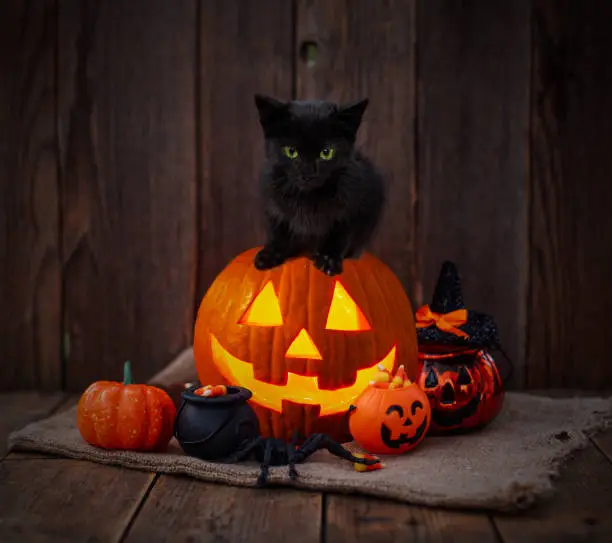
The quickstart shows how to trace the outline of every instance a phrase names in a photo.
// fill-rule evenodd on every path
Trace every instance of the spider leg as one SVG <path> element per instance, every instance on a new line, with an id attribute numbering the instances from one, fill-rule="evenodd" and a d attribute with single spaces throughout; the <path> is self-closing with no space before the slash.
<path id="1" fill-rule="evenodd" d="M 339 443 L 333 440 L 327 434 L 314 434 L 307 439 L 301 448 L 305 458 L 311 455 L 318 450 L 322 449 L 326 449 L 332 454 L 336 456 L 355 463 L 370 465 L 378 464 L 379 460 L 360 458 L 355 456 L 343 446 Z"/>
<path id="2" fill-rule="evenodd" d="M 225 460 L 225 462 L 230 463 L 238 462 L 245 460 L 250 456 L 254 449 L 261 445 L 264 438 L 262 437 L 257 437 L 257 438 L 249 440 L 243 443 L 241 447 Z"/>
<path id="3" fill-rule="evenodd" d="M 296 463 L 303 461 L 300 457 L 300 449 L 294 447 L 290 454 L 289 459 L 289 476 L 292 481 L 296 480 L 298 476 L 295 466 Z"/>
<path id="4" fill-rule="evenodd" d="M 274 444 L 273 440 L 266 440 L 265 443 L 264 453 L 263 460 L 261 464 L 261 471 L 257 481 L 258 486 L 262 486 L 266 484 L 269 470 L 269 465 L 271 461 Z"/>
<path id="5" fill-rule="evenodd" d="M 295 467 L 295 463 L 294 461 L 290 461 L 289 466 L 289 476 L 292 481 L 295 481 L 298 477 L 299 475 Z"/>
<path id="6" fill-rule="evenodd" d="M 295 468 L 295 456 L 297 448 L 297 442 L 299 438 L 299 431 L 295 429 L 293 436 L 290 447 L 291 451 L 289 455 L 289 476 L 291 480 L 295 480 L 298 476 L 297 472 Z"/>
<path id="7" fill-rule="evenodd" d="M 305 439 L 301 446 L 297 447 L 291 459 L 293 464 L 300 463 L 305 460 L 315 452 L 321 448 L 315 445 L 316 441 L 321 434 L 313 434 Z"/>

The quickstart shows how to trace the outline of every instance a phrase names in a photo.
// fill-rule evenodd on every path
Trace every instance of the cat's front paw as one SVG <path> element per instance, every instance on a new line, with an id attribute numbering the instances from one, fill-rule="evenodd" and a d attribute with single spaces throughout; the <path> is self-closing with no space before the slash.
<path id="1" fill-rule="evenodd" d="M 284 263 L 286 259 L 283 254 L 273 249 L 274 248 L 265 247 L 257 253 L 254 259 L 254 264 L 255 268 L 261 271 L 270 269 L 279 266 Z"/>
<path id="2" fill-rule="evenodd" d="M 343 270 L 342 263 L 342 258 L 336 257 L 326 254 L 320 253 L 316 253 L 313 259 L 315 267 L 320 270 L 327 275 L 331 276 L 341 274 Z"/>

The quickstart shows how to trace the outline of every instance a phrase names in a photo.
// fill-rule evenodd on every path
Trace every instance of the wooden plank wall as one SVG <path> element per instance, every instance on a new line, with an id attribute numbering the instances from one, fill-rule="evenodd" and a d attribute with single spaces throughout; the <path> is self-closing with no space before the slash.
<path id="1" fill-rule="evenodd" d="M 527 236 L 526 198 L 528 171 L 529 85 L 530 61 L 530 7 L 528 1 L 506 2 L 423 0 L 419 3 L 419 125 L 417 137 L 419 156 L 418 196 L 419 200 L 418 220 L 420 272 L 425 295 L 432 295 L 441 261 L 448 258 L 456 262 L 464 278 L 465 301 L 468 306 L 488 311 L 495 316 L 499 325 L 502 345 L 512 360 L 520 360 L 524 344 L 526 271 L 525 252 Z M 522 368 L 519 364 L 515 376 L 520 380 Z"/>
<path id="2" fill-rule="evenodd" d="M 532 77 L 530 210 L 531 232 L 528 248 L 529 276 L 526 381 L 528 385 L 595 387 L 612 384 L 612 368 L 607 341 L 612 305 L 612 226 L 610 210 L 612 202 L 612 38 L 607 25 L 612 16 L 612 3 L 602 0 L 575 2 L 568 0 L 539 0 L 534 3 L 533 22 L 533 73 Z"/>
<path id="3" fill-rule="evenodd" d="M 61 221 L 60 213 L 59 158 L 57 150 L 55 105 L 56 95 L 54 76 L 56 39 L 55 26 L 55 8 L 53 0 L 31 1 L 8 0 L 0 4 L 0 362 L 0 388 L 59 388 L 62 384 L 62 365 L 60 361 L 62 302 Z"/>
<path id="4" fill-rule="evenodd" d="M 118 360 L 132 359 L 138 376 L 145 377 L 150 369 L 161 367 L 189 341 L 193 315 L 192 302 L 195 290 L 196 226 L 195 90 L 194 85 L 196 4 L 192 0 L 109 2 L 61 0 L 58 15 L 58 110 L 63 229 L 64 332 L 71 342 L 65 360 L 65 383 L 68 390 L 81 387 L 96 375 L 109 375 L 119 369 Z"/>
<path id="5" fill-rule="evenodd" d="M 386 172 L 390 193 L 389 206 L 373 250 L 391 266 L 405 285 L 415 307 L 429 300 L 441 261 L 450 257 L 461 266 L 467 305 L 494 314 L 500 324 L 502 341 L 518 368 L 512 386 L 601 388 L 612 383 L 606 338 L 612 306 L 612 220 L 608 211 L 612 200 L 612 102 L 612 37 L 607 28 L 612 3 L 601 0 L 517 0 L 388 0 L 384 2 L 326 0 L 154 1 L 5 0 L 0 7 L 0 389 L 66 389 L 78 392 L 94 379 L 118 377 L 123 360 L 131 359 L 137 378 L 146 380 L 190 342 L 196 307 L 212 279 L 236 253 L 263 240 L 262 220 L 257 211 L 257 173 L 264 152 L 252 96 L 256 91 L 288 98 L 372 99 L 358 141 Z"/>

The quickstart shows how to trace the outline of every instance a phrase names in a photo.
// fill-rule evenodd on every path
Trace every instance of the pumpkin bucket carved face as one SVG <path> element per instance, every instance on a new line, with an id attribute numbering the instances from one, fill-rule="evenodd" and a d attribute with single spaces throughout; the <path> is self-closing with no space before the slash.
<path id="1" fill-rule="evenodd" d="M 484 350 L 473 349 L 455 352 L 439 353 L 419 352 L 420 364 L 419 376 L 417 382 L 427 395 L 432 406 L 432 431 L 436 433 L 447 433 L 453 431 L 475 429 L 483 426 L 498 416 L 503 404 L 504 394 L 502 381 L 493 358 Z"/>
<path id="2" fill-rule="evenodd" d="M 317 270 L 307 258 L 295 258 L 276 268 L 263 272 L 255 269 L 252 261 L 259 248 L 254 248 L 236 257 L 214 281 L 200 304 L 195 328 L 194 351 L 198 376 L 202 383 L 217 382 L 247 388 L 253 393 L 251 401 L 260 421 L 262 435 L 290 439 L 295 429 L 306 435 L 321 431 L 340 441 L 348 438 L 344 414 L 378 371 L 378 363 L 393 371 L 400 356 L 409 377 L 415 377 L 418 366 L 415 328 L 409 301 L 398 279 L 384 264 L 371 255 L 365 254 L 358 260 L 346 260 L 342 275 L 330 277 Z"/>
<path id="3" fill-rule="evenodd" d="M 356 401 L 350 413 L 349 427 L 351 434 L 357 443 L 371 454 L 399 454 L 407 452 L 417 446 L 426 435 L 431 421 L 431 412 L 428 398 L 416 384 L 411 383 L 404 387 L 393 389 L 386 384 L 379 384 L 368 387 Z"/>

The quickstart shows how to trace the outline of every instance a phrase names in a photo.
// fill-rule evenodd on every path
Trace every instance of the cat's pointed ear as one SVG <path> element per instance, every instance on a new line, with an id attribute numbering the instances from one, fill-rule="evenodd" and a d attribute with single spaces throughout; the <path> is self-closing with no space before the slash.
<path id="1" fill-rule="evenodd" d="M 265 128 L 284 115 L 287 110 L 287 104 L 273 98 L 259 94 L 254 94 L 255 101 L 259 114 L 260 124 Z"/>
<path id="2" fill-rule="evenodd" d="M 357 131 L 361 123 L 362 117 L 369 103 L 369 99 L 365 97 L 365 99 L 347 104 L 340 107 L 338 109 L 334 116 L 338 120 L 344 124 L 355 134 Z"/>

